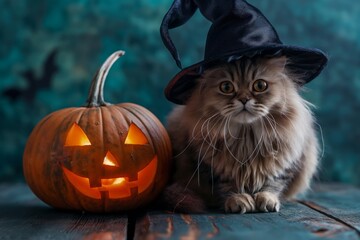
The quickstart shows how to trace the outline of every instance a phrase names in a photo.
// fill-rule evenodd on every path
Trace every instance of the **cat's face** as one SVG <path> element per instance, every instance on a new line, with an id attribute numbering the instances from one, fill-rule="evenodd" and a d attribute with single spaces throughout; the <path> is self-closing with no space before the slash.
<path id="1" fill-rule="evenodd" d="M 252 60 L 247 59 L 238 61 L 234 63 L 230 63 L 220 67 L 206 71 L 200 80 L 199 93 L 203 99 L 203 105 L 202 109 L 208 114 L 218 111 L 224 118 L 228 118 L 228 120 L 244 124 L 248 124 L 256 121 L 268 115 L 269 111 L 280 111 L 286 100 L 285 94 L 287 94 L 291 84 L 287 79 L 284 70 L 286 62 L 286 57 L 277 58 Z"/>

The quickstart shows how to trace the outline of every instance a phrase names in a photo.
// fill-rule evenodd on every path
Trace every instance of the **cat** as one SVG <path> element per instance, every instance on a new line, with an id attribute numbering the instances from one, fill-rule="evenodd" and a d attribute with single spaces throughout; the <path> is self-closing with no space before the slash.
<path id="1" fill-rule="evenodd" d="M 310 108 L 311 104 L 303 99 L 299 93 L 301 88 L 296 77 L 288 73 L 286 65 L 289 61 L 285 56 L 269 58 L 265 57 L 251 58 L 243 57 L 239 60 L 206 70 L 197 80 L 197 83 L 185 105 L 178 106 L 169 114 L 167 128 L 173 145 L 175 166 L 172 183 L 165 192 L 165 199 L 171 210 L 176 212 L 199 213 L 214 208 L 230 213 L 265 212 L 279 212 L 281 199 L 291 198 L 308 189 L 312 178 L 316 172 L 318 164 L 318 143 L 314 126 L 315 121 Z"/>

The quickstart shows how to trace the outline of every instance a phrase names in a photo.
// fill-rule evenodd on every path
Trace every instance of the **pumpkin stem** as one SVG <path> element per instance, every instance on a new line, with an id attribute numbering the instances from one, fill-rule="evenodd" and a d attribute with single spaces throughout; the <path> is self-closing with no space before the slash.
<path id="1" fill-rule="evenodd" d="M 111 104 L 105 102 L 104 100 L 103 91 L 106 78 L 109 71 L 115 61 L 125 54 L 125 52 L 121 50 L 115 52 L 109 56 L 95 75 L 91 83 L 91 85 L 89 91 L 87 102 L 87 107 L 93 107 L 106 106 Z"/>

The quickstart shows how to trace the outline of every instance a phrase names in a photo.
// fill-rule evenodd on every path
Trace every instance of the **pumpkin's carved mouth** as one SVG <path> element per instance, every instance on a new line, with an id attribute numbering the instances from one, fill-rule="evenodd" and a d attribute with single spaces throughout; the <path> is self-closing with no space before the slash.
<path id="1" fill-rule="evenodd" d="M 129 177 L 124 177 L 105 179 L 101 179 L 101 187 L 90 187 L 90 182 L 89 178 L 79 176 L 71 171 L 65 167 L 62 167 L 65 175 L 69 181 L 78 191 L 87 196 L 91 198 L 98 199 L 105 198 L 114 199 L 130 197 L 132 194 L 132 189 L 137 189 L 137 192 L 140 193 L 146 190 L 154 181 L 154 179 L 156 174 L 158 158 L 155 156 L 149 164 L 144 168 L 138 172 L 137 176 L 137 180 L 133 181 L 129 181 Z"/>

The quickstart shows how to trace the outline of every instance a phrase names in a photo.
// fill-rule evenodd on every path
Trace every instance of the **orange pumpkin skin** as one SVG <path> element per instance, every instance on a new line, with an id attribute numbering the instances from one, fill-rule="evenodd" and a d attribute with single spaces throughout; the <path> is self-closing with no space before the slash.
<path id="1" fill-rule="evenodd" d="M 25 179 L 32 191 L 42 200 L 55 208 L 80 210 L 92 212 L 110 212 L 131 210 L 145 205 L 154 199 L 164 188 L 168 180 L 171 164 L 171 145 L 167 132 L 160 122 L 150 111 L 136 104 L 126 103 L 110 105 L 102 101 L 102 96 L 94 98 L 94 89 L 100 89 L 93 84 L 90 91 L 87 107 L 71 108 L 63 109 L 50 114 L 40 121 L 31 134 L 26 145 L 23 157 L 23 167 Z M 82 145 L 77 138 L 73 139 L 75 131 L 80 131 L 84 138 L 88 139 Z M 137 138 L 130 136 L 137 134 Z"/>

